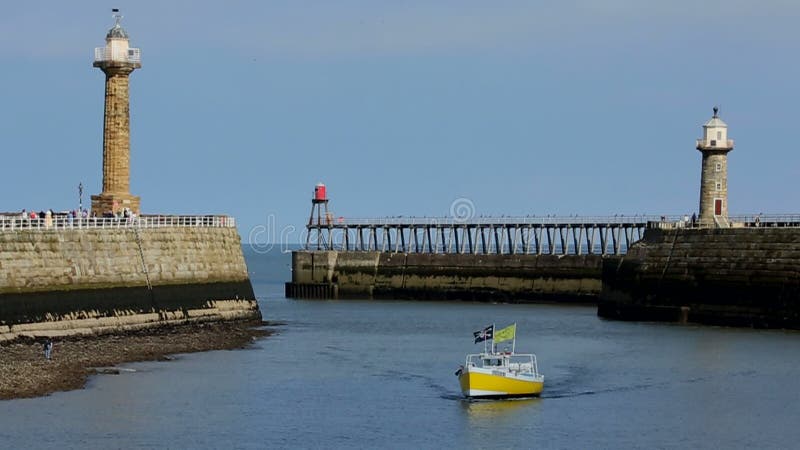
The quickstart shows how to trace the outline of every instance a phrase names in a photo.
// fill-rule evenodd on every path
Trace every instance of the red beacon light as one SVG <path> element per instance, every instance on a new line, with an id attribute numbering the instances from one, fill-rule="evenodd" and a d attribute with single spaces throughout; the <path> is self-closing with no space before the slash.
<path id="1" fill-rule="evenodd" d="M 333 226 L 333 215 L 328 209 L 328 201 L 326 187 L 323 183 L 317 183 L 314 188 L 311 212 L 308 225 L 310 227 L 314 226 L 316 220 L 316 226 Z M 311 233 L 309 232 L 306 244 L 308 248 L 310 244 Z M 318 245 L 321 249 L 321 240 Z"/>
<path id="2" fill-rule="evenodd" d="M 327 202 L 326 186 L 322 183 L 318 183 L 314 189 L 314 196 L 313 198 L 314 202 Z"/>

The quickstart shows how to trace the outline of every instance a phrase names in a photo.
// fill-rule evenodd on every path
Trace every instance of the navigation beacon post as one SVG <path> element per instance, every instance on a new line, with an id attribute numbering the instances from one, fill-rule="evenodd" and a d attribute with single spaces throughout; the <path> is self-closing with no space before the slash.
<path id="1" fill-rule="evenodd" d="M 120 23 L 122 17 L 117 9 L 113 9 L 115 24 L 107 33 L 105 47 L 96 47 L 93 66 L 101 69 L 105 75 L 105 93 L 103 147 L 103 184 L 101 194 L 92 196 L 92 211 L 98 215 L 109 213 L 117 213 L 127 207 L 136 214 L 140 214 L 140 198 L 130 194 L 130 128 L 129 105 L 129 75 L 136 69 L 141 68 L 140 49 L 129 47 L 128 35 Z"/>
<path id="2" fill-rule="evenodd" d="M 311 241 L 312 227 L 316 228 L 317 232 L 316 241 L 317 251 L 326 246 L 323 241 L 323 227 L 332 227 L 333 223 L 331 214 L 328 209 L 328 204 L 329 200 L 327 197 L 326 186 L 322 183 L 317 183 L 314 189 L 314 193 L 312 199 L 312 206 L 307 229 L 306 248 L 310 248 Z M 315 214 L 316 216 L 316 224 L 315 221 Z M 329 237 L 331 235 L 329 230 Z"/>

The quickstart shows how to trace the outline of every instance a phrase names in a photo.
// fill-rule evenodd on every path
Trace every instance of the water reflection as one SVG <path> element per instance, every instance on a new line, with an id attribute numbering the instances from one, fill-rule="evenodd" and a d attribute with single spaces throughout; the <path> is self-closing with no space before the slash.
<path id="1" fill-rule="evenodd" d="M 483 423 L 514 416 L 523 412 L 527 415 L 534 413 L 540 408 L 541 398 L 527 398 L 525 399 L 491 400 L 463 401 L 462 404 L 463 409 L 466 413 L 468 420 Z"/>

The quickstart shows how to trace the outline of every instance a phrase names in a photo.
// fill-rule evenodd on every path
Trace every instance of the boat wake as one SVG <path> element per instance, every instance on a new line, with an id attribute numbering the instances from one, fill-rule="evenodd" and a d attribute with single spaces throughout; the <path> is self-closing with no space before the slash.
<path id="1" fill-rule="evenodd" d="M 672 380 L 656 382 L 647 382 L 624 386 L 619 386 L 603 389 L 574 391 L 570 388 L 575 384 L 574 382 L 550 383 L 549 387 L 543 393 L 541 397 L 550 399 L 567 398 L 592 395 L 597 395 L 614 393 L 638 391 L 661 388 L 682 384 L 690 384 L 710 381 L 715 378 L 707 375 L 700 377 L 695 377 L 678 380 Z M 756 371 L 751 370 L 728 374 L 729 377 L 751 377 L 756 375 Z"/>
<path id="2" fill-rule="evenodd" d="M 462 396 L 460 392 L 448 388 L 441 384 L 436 382 L 434 378 L 423 375 L 390 370 L 374 376 L 396 380 L 421 382 L 424 386 L 436 392 L 439 398 L 447 400 L 464 400 L 463 394 Z"/>

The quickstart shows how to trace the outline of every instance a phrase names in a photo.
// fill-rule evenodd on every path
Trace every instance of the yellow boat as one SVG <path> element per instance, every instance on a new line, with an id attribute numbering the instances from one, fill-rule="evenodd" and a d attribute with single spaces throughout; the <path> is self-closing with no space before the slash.
<path id="1" fill-rule="evenodd" d="M 538 371 L 536 356 L 532 354 L 520 354 L 512 352 L 494 352 L 494 344 L 503 338 L 499 338 L 491 346 L 492 350 L 481 353 L 467 355 L 464 365 L 456 372 L 462 392 L 467 398 L 507 398 L 539 396 L 543 390 L 544 378 Z M 493 324 L 480 332 L 475 332 L 476 342 L 491 340 L 494 328 Z M 498 332 L 498 336 L 502 334 L 515 340 L 515 324 Z"/>

